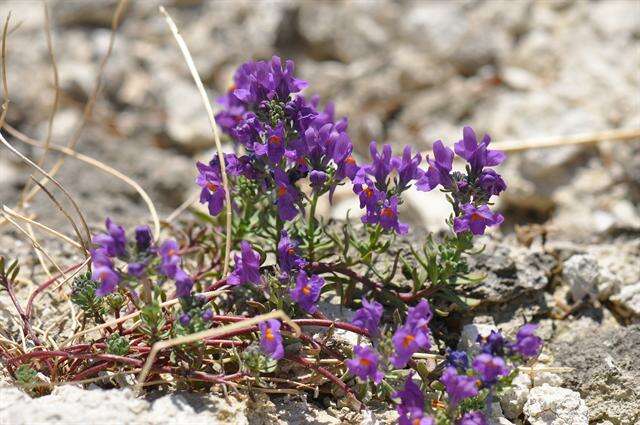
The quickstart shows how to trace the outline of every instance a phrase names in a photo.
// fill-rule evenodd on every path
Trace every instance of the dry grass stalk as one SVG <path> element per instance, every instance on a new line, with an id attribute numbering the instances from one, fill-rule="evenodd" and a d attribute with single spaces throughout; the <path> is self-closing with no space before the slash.
<path id="1" fill-rule="evenodd" d="M 81 245 L 72 239 L 65 235 L 39 222 L 29 218 L 19 213 L 5 205 L 3 205 L 2 208 L 3 213 L 7 215 L 4 217 L 8 220 L 9 216 L 13 217 L 34 225 L 39 228 L 62 240 L 63 241 L 70 244 L 79 249 L 83 249 Z"/>
<path id="2" fill-rule="evenodd" d="M 77 152 L 70 148 L 53 144 L 50 144 L 50 149 L 56 151 L 93 166 L 119 179 L 136 190 L 147 206 L 154 226 L 154 233 L 156 240 L 160 232 L 160 221 L 154 204 L 147 192 L 135 181 L 126 175 L 112 167 L 94 158 Z M 8 124 L 4 124 L 7 132 L 17 139 L 22 142 L 38 148 L 44 148 L 43 144 L 36 140 L 27 136 Z"/>
<path id="3" fill-rule="evenodd" d="M 223 268 L 223 275 L 227 275 L 229 265 L 231 246 L 231 226 L 232 212 L 230 194 L 225 161 L 218 132 L 218 130 L 210 100 L 209 99 L 189 50 L 176 25 L 164 7 L 160 6 L 159 10 L 165 17 L 171 31 L 182 53 L 203 101 L 212 130 L 215 144 L 220 165 L 223 186 L 225 191 L 226 217 L 226 235 L 225 254 Z"/>

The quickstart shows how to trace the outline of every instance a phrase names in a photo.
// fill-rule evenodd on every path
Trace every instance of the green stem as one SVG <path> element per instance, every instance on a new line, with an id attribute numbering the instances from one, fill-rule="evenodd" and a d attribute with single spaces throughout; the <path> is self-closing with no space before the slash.
<path id="1" fill-rule="evenodd" d="M 311 263 L 315 260 L 314 256 L 315 242 L 315 230 L 316 222 L 315 215 L 317 203 L 319 196 L 319 192 L 314 192 L 313 197 L 311 203 L 308 221 L 307 236 L 309 253 L 308 251 L 308 259 Z"/>

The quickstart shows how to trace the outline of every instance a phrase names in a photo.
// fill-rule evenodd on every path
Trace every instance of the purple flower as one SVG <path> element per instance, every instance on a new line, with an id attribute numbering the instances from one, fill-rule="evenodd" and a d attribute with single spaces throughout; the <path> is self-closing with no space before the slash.
<path id="1" fill-rule="evenodd" d="M 253 250 L 249 242 L 243 240 L 241 243 L 241 251 L 240 255 L 235 254 L 235 267 L 233 272 L 228 276 L 227 281 L 229 285 L 241 285 L 249 283 L 258 284 L 260 281 L 259 266 L 260 268 L 260 257 L 259 253 Z"/>
<path id="2" fill-rule="evenodd" d="M 379 222 L 382 228 L 386 230 L 394 230 L 397 234 L 403 235 L 407 233 L 409 228 L 407 224 L 399 222 L 398 213 L 398 197 L 394 195 L 390 199 L 385 201 L 380 211 Z"/>
<path id="3" fill-rule="evenodd" d="M 120 280 L 120 276 L 114 269 L 111 259 L 107 256 L 103 250 L 99 249 L 100 250 L 91 250 L 92 268 L 92 280 L 102 283 L 96 291 L 96 296 L 101 297 L 113 292 L 114 292 Z"/>
<path id="4" fill-rule="evenodd" d="M 309 313 L 313 313 L 318 309 L 316 304 L 319 298 L 321 289 L 324 284 L 324 278 L 313 274 L 310 279 L 305 272 L 300 272 L 297 277 L 295 288 L 291 289 L 290 292 L 291 298 L 304 310 Z"/>
<path id="5" fill-rule="evenodd" d="M 178 252 L 179 248 L 177 242 L 171 239 L 164 242 L 160 248 L 161 261 L 160 268 L 160 272 L 166 276 L 172 278 L 174 278 L 178 270 L 181 261 Z"/>
<path id="6" fill-rule="evenodd" d="M 412 181 L 421 179 L 424 173 L 423 171 L 418 168 L 422 160 L 420 153 L 417 153 L 412 159 L 411 154 L 411 146 L 405 146 L 402 157 L 396 157 L 392 159 L 393 168 L 397 169 L 398 175 L 397 185 L 399 192 L 407 189 Z"/>
<path id="7" fill-rule="evenodd" d="M 175 275 L 174 274 L 174 278 L 176 285 L 176 296 L 180 298 L 189 296 L 191 292 L 193 286 L 193 282 L 189 275 L 180 268 L 178 268 Z"/>
<path id="8" fill-rule="evenodd" d="M 433 313 L 430 307 L 429 303 L 426 299 L 422 299 L 416 306 L 409 308 L 407 315 L 406 326 L 408 326 L 419 329 L 425 333 L 429 333 L 428 325 L 433 317 Z"/>
<path id="9" fill-rule="evenodd" d="M 372 162 L 367 168 L 367 172 L 375 177 L 377 183 L 382 186 L 386 186 L 386 180 L 393 167 L 391 163 L 392 157 L 392 152 L 391 145 L 387 144 L 383 145 L 382 153 L 378 153 L 376 141 L 372 141 L 370 144 L 370 151 Z"/>
<path id="10" fill-rule="evenodd" d="M 466 352 L 462 351 L 450 351 L 448 353 L 447 360 L 448 364 L 454 367 L 460 371 L 464 371 L 468 368 L 469 364 L 469 360 Z"/>
<path id="11" fill-rule="evenodd" d="M 379 303 L 375 301 L 369 301 L 362 297 L 362 307 L 357 310 L 351 322 L 354 325 L 367 330 L 371 336 L 377 335 L 379 332 L 379 323 L 383 313 L 383 306 Z"/>
<path id="12" fill-rule="evenodd" d="M 499 332 L 495 331 L 491 331 L 491 332 L 484 340 L 479 334 L 478 340 L 481 344 L 481 352 L 493 355 L 501 355 L 503 354 L 506 341 L 503 335 Z"/>
<path id="13" fill-rule="evenodd" d="M 220 213 L 224 207 L 225 197 L 225 191 L 222 184 L 220 176 L 220 170 L 215 166 L 211 166 L 198 162 L 197 166 L 199 173 L 196 182 L 202 189 L 200 196 L 200 203 L 207 203 L 208 205 L 209 213 L 214 216 Z"/>
<path id="14" fill-rule="evenodd" d="M 482 205 L 478 208 L 471 204 L 466 204 L 461 206 L 461 208 L 463 215 L 454 219 L 454 232 L 459 233 L 470 230 L 475 235 L 480 235 L 484 234 L 486 227 L 500 224 L 504 221 L 504 217 L 501 214 L 492 212 L 487 205 Z"/>
<path id="15" fill-rule="evenodd" d="M 346 366 L 351 374 L 356 376 L 363 381 L 370 379 L 376 384 L 380 383 L 384 377 L 384 374 L 378 370 L 379 355 L 370 347 L 357 345 L 354 348 L 354 358 L 345 361 Z"/>
<path id="16" fill-rule="evenodd" d="M 375 213 L 378 209 L 380 202 L 384 199 L 385 195 L 382 191 L 378 190 L 371 179 L 366 173 L 366 169 L 362 168 L 357 172 L 353 182 L 354 184 L 353 188 L 354 193 L 358 194 L 360 202 L 360 208 L 366 208 L 368 213 Z"/>
<path id="17" fill-rule="evenodd" d="M 521 327 L 516 336 L 516 343 L 511 345 L 511 349 L 526 358 L 536 357 L 540 352 L 543 342 L 541 338 L 535 335 L 535 331 L 539 325 L 533 324 L 526 324 Z"/>
<path id="18" fill-rule="evenodd" d="M 295 203 L 298 197 L 298 191 L 290 183 L 289 178 L 285 172 L 278 168 L 274 172 L 274 176 L 276 187 L 276 202 L 280 219 L 286 221 L 293 219 L 298 214 L 298 210 L 295 206 Z"/>
<path id="19" fill-rule="evenodd" d="M 151 231 L 149 227 L 145 225 L 146 226 L 139 226 L 135 228 L 135 232 L 136 246 L 138 252 L 144 252 L 148 250 L 151 246 L 152 240 L 152 236 Z"/>
<path id="20" fill-rule="evenodd" d="M 274 129 L 269 129 L 266 135 L 266 143 L 255 143 L 254 147 L 254 151 L 256 154 L 261 156 L 266 155 L 273 164 L 277 165 L 283 157 L 285 153 L 285 137 L 283 125 L 281 124 Z"/>
<path id="21" fill-rule="evenodd" d="M 470 376 L 464 375 L 459 375 L 455 367 L 447 367 L 441 376 L 440 381 L 444 386 L 449 398 L 449 403 L 452 407 L 456 407 L 461 401 L 467 398 L 476 396 L 479 393 L 476 385 L 476 379 Z"/>
<path id="22" fill-rule="evenodd" d="M 397 368 L 404 368 L 413 354 L 422 349 L 428 349 L 430 346 L 428 335 L 421 329 L 406 325 L 398 328 L 392 338 L 392 342 L 395 349 L 395 353 L 390 359 L 392 364 Z"/>
<path id="23" fill-rule="evenodd" d="M 413 380 L 413 372 L 411 372 L 407 378 L 403 390 L 397 391 L 391 397 L 400 399 L 397 409 L 399 416 L 399 425 L 434 425 L 433 418 L 424 415 L 425 403 L 425 397 L 417 384 Z"/>
<path id="24" fill-rule="evenodd" d="M 416 183 L 416 188 L 421 191 L 429 191 L 441 184 L 444 188 L 450 188 L 451 186 L 452 180 L 450 175 L 452 168 L 454 153 L 451 149 L 445 147 L 442 141 L 438 140 L 433 145 L 433 149 L 435 160 L 428 158 L 429 168 L 420 180 Z"/>
<path id="25" fill-rule="evenodd" d="M 338 163 L 338 167 L 336 171 L 336 179 L 341 180 L 347 177 L 352 180 L 354 179 L 357 173 L 360 169 L 354 157 L 349 155 L 342 161 Z"/>
<path id="26" fill-rule="evenodd" d="M 110 218 L 106 218 L 105 225 L 107 230 L 107 234 L 99 234 L 93 237 L 92 242 L 97 245 L 99 245 L 106 255 L 110 257 L 124 256 L 126 253 L 126 244 L 127 242 L 124 228 L 112 222 Z"/>
<path id="27" fill-rule="evenodd" d="M 506 184 L 500 175 L 492 169 L 483 170 L 478 179 L 479 184 L 484 192 L 491 196 L 493 195 L 498 196 L 502 191 L 506 190 Z"/>
<path id="28" fill-rule="evenodd" d="M 484 353 L 480 353 L 473 361 L 473 368 L 480 376 L 482 381 L 487 385 L 494 385 L 500 377 L 509 375 L 509 368 L 507 367 L 503 358 Z"/>
<path id="29" fill-rule="evenodd" d="M 501 151 L 489 150 L 488 147 L 490 140 L 489 135 L 485 135 L 479 145 L 475 133 L 471 127 L 465 126 L 463 130 L 463 140 L 461 140 L 454 145 L 455 152 L 469 163 L 472 172 L 476 175 L 481 172 L 485 166 L 496 166 L 502 163 L 506 158 L 505 154 Z"/>
<path id="30" fill-rule="evenodd" d="M 262 322 L 258 325 L 261 333 L 260 342 L 263 351 L 273 359 L 278 360 L 284 357 L 284 353 L 283 340 L 280 331 L 281 324 L 278 320 L 270 319 L 265 322 Z"/>
<path id="31" fill-rule="evenodd" d="M 278 264 L 283 271 L 288 272 L 295 267 L 301 267 L 306 263 L 299 255 L 298 243 L 289 237 L 287 232 L 284 229 L 281 234 L 277 249 Z"/>
<path id="32" fill-rule="evenodd" d="M 456 424 L 457 425 L 489 425 L 483 413 L 479 411 L 473 411 L 464 414 Z"/>

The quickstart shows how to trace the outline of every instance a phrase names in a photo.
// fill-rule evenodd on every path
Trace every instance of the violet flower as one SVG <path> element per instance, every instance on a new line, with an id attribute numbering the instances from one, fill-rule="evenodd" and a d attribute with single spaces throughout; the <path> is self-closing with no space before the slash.
<path id="1" fill-rule="evenodd" d="M 543 342 L 541 338 L 535 335 L 535 331 L 539 325 L 536 324 L 526 324 L 521 327 L 516 336 L 516 342 L 510 346 L 511 349 L 526 358 L 536 357 L 540 352 Z"/>
<path id="2" fill-rule="evenodd" d="M 468 369 L 469 365 L 469 361 L 467 353 L 463 351 L 449 351 L 447 354 L 447 363 L 451 366 L 455 367 L 459 371 L 464 371 Z"/>
<path id="3" fill-rule="evenodd" d="M 370 379 L 376 384 L 380 383 L 384 377 L 384 373 L 378 370 L 379 356 L 371 347 L 356 345 L 354 348 L 354 358 L 345 361 L 346 366 L 351 374 L 356 376 L 363 381 Z"/>
<path id="4" fill-rule="evenodd" d="M 115 269 L 111 260 L 101 248 L 97 250 L 91 250 L 92 268 L 92 280 L 102 283 L 96 290 L 96 296 L 101 297 L 114 292 L 120 280 L 120 276 Z"/>
<path id="5" fill-rule="evenodd" d="M 291 289 L 290 292 L 291 298 L 305 311 L 309 313 L 313 313 L 318 310 L 316 304 L 319 298 L 322 286 L 324 285 L 324 278 L 313 274 L 310 279 L 305 272 L 300 272 L 297 277 L 295 288 Z"/>
<path id="6" fill-rule="evenodd" d="M 172 239 L 166 241 L 161 245 L 160 249 L 161 261 L 160 268 L 160 272 L 166 276 L 172 278 L 174 278 L 179 268 L 181 260 L 178 254 L 179 247 L 176 241 Z"/>
<path id="7" fill-rule="evenodd" d="M 398 211 L 398 197 L 394 195 L 384 203 L 379 215 L 379 223 L 384 230 L 392 230 L 401 235 L 407 234 L 409 228 L 407 224 L 399 222 Z"/>
<path id="8" fill-rule="evenodd" d="M 374 300 L 373 301 L 369 301 L 362 297 L 362 307 L 356 311 L 351 322 L 354 325 L 367 330 L 372 337 L 379 333 L 379 323 L 383 313 L 383 306 Z"/>
<path id="9" fill-rule="evenodd" d="M 208 322 L 206 321 L 211 321 L 213 318 L 213 311 L 209 308 L 202 312 L 201 317 L 203 321 Z"/>
<path id="10" fill-rule="evenodd" d="M 298 196 L 298 193 L 294 186 L 291 185 L 289 178 L 285 172 L 278 168 L 274 172 L 274 176 L 276 187 L 276 203 L 278 207 L 278 213 L 281 220 L 288 221 L 293 219 L 298 214 L 298 210 L 295 205 L 296 200 Z"/>
<path id="11" fill-rule="evenodd" d="M 225 197 L 225 191 L 223 187 L 220 175 L 220 170 L 214 166 L 211 166 L 198 162 L 197 166 L 199 173 L 196 182 L 202 189 L 200 196 L 200 203 L 207 203 L 210 215 L 214 216 L 220 213 L 224 207 Z"/>
<path id="12" fill-rule="evenodd" d="M 395 351 L 394 355 L 389 359 L 395 368 L 404 368 L 413 354 L 422 349 L 428 349 L 430 346 L 428 335 L 421 329 L 406 325 L 398 328 L 392 337 L 392 341 Z"/>
<path id="13" fill-rule="evenodd" d="M 498 355 L 503 355 L 506 341 L 503 335 L 499 332 L 492 330 L 490 334 L 486 338 L 482 338 L 482 336 L 478 335 L 478 342 L 481 343 L 481 351 L 495 356 Z"/>
<path id="14" fill-rule="evenodd" d="M 417 153 L 411 158 L 411 146 L 405 146 L 402 157 L 396 157 L 392 159 L 393 168 L 397 169 L 398 179 L 396 183 L 397 190 L 401 192 L 409 188 L 412 181 L 419 180 L 423 177 L 424 172 L 418 168 L 422 160 L 421 154 Z"/>
<path id="15" fill-rule="evenodd" d="M 476 385 L 476 379 L 473 377 L 465 375 L 459 375 L 455 367 L 447 367 L 444 371 L 439 381 L 444 385 L 449 398 L 449 404 L 454 408 L 463 400 L 467 398 L 476 396 L 478 393 L 478 389 Z"/>
<path id="16" fill-rule="evenodd" d="M 392 152 L 391 145 L 387 144 L 383 145 L 382 152 L 378 153 L 376 141 L 372 141 L 370 144 L 370 152 L 372 160 L 371 164 L 367 166 L 367 172 L 374 176 L 378 185 L 386 187 L 386 180 L 393 167 L 391 163 L 392 157 Z"/>
<path id="17" fill-rule="evenodd" d="M 494 385 L 500 377 L 506 376 L 509 374 L 509 370 L 503 358 L 485 353 L 481 353 L 475 357 L 472 364 L 473 368 L 479 375 L 483 383 L 488 386 Z"/>
<path id="18" fill-rule="evenodd" d="M 443 142 L 439 140 L 433 144 L 434 161 L 427 156 L 427 161 L 429 164 L 429 168 L 420 180 L 416 183 L 416 188 L 421 191 L 429 191 L 441 184 L 446 189 L 451 188 L 452 183 L 451 172 L 453 164 L 454 152 L 450 149 L 444 146 Z"/>
<path id="19" fill-rule="evenodd" d="M 274 129 L 270 129 L 267 131 L 265 144 L 259 143 L 254 143 L 254 151 L 257 155 L 264 156 L 266 155 L 273 164 L 277 165 L 283 157 L 285 153 L 285 143 L 286 143 L 283 125 L 281 124 Z"/>
<path id="20" fill-rule="evenodd" d="M 284 357 L 284 349 L 282 336 L 280 332 L 281 324 L 278 320 L 270 319 L 264 322 L 260 322 L 258 325 L 261 333 L 260 342 L 263 351 L 273 359 L 278 360 Z"/>
<path id="21" fill-rule="evenodd" d="M 179 321 L 182 326 L 188 326 L 191 320 L 191 318 L 188 314 L 184 313 L 179 316 Z"/>
<path id="22" fill-rule="evenodd" d="M 488 425 L 487 419 L 482 412 L 478 411 L 471 411 L 473 412 L 468 412 L 463 415 L 456 423 L 456 425 Z"/>
<path id="23" fill-rule="evenodd" d="M 470 165 L 472 173 L 478 175 L 485 166 L 496 166 L 502 163 L 506 158 L 505 154 L 501 151 L 489 150 L 488 146 L 491 140 L 489 135 L 485 135 L 480 143 L 477 142 L 476 134 L 471 127 L 465 126 L 463 130 L 463 139 L 456 143 L 454 147 L 456 154 L 465 159 Z"/>
<path id="24" fill-rule="evenodd" d="M 105 226 L 107 230 L 107 234 L 100 234 L 96 235 L 92 238 L 92 242 L 97 245 L 99 245 L 106 255 L 110 257 L 115 257 L 124 256 L 126 253 L 126 244 L 127 242 L 124 227 L 117 225 L 108 217 L 105 222 Z"/>
<path id="25" fill-rule="evenodd" d="M 433 313 L 430 307 L 429 303 L 426 299 L 422 299 L 416 306 L 409 308 L 407 315 L 406 324 L 408 326 L 419 329 L 426 333 L 430 332 L 429 331 L 428 325 L 433 317 Z"/>
<path id="26" fill-rule="evenodd" d="M 260 275 L 259 271 L 260 263 L 260 256 L 257 251 L 253 250 L 249 242 L 243 240 L 241 243 L 241 253 L 235 255 L 235 266 L 233 272 L 228 277 L 226 282 L 230 285 L 243 285 L 248 283 L 257 284 L 260 282 Z"/>
<path id="27" fill-rule="evenodd" d="M 291 271 L 295 267 L 301 267 L 305 265 L 305 261 L 300 256 L 298 247 L 298 243 L 289 237 L 287 232 L 284 229 L 281 234 L 277 249 L 278 264 L 283 271 L 287 272 Z"/>
<path id="28" fill-rule="evenodd" d="M 424 395 L 417 384 L 413 380 L 413 372 L 411 372 L 407 378 L 403 389 L 392 394 L 392 398 L 399 398 L 400 402 L 397 407 L 397 411 L 399 416 L 399 425 L 434 425 L 433 417 L 425 416 L 425 399 Z"/>
<path id="29" fill-rule="evenodd" d="M 478 208 L 471 204 L 466 204 L 461 206 L 462 216 L 454 218 L 454 231 L 457 233 L 461 233 L 470 230 L 475 235 L 480 235 L 484 234 L 486 227 L 498 225 L 504 221 L 504 218 L 501 214 L 492 212 L 487 205 L 482 205 Z"/>
<path id="30" fill-rule="evenodd" d="M 127 265 L 127 273 L 132 276 L 139 278 L 143 275 L 146 269 L 146 264 L 142 262 L 132 262 Z"/>

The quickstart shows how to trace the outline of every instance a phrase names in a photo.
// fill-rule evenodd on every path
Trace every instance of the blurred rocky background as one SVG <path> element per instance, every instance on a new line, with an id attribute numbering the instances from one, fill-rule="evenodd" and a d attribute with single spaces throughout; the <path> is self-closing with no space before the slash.
<path id="1" fill-rule="evenodd" d="M 367 160 L 370 140 L 392 143 L 397 154 L 406 143 L 426 152 L 437 138 L 450 145 L 460 139 L 462 126 L 468 125 L 500 142 L 573 135 L 615 129 L 640 129 L 640 0 L 584 1 L 267 1 L 131 0 L 126 8 L 93 115 L 79 139 L 77 149 L 110 165 L 137 180 L 150 194 L 163 218 L 196 192 L 194 159 L 208 160 L 213 153 L 210 131 L 203 106 L 175 42 L 157 8 L 165 4 L 181 30 L 213 100 L 229 86 L 234 69 L 247 59 L 265 59 L 274 54 L 295 59 L 299 75 L 310 82 L 309 92 L 334 101 L 339 114 L 349 116 L 351 134 L 360 160 Z M 575 397 L 585 399 L 591 423 L 631 424 L 640 419 L 638 325 L 640 310 L 640 139 L 623 142 L 529 150 L 511 154 L 501 169 L 509 186 L 498 207 L 509 220 L 488 243 L 486 252 L 472 266 L 488 276 L 476 295 L 482 301 L 464 328 L 468 334 L 494 326 L 513 331 L 524 319 L 538 321 L 556 364 L 573 368 L 558 379 L 577 393 L 557 387 L 534 389 L 545 380 L 522 382 L 501 408 L 510 420 L 524 412 L 530 423 L 585 423 L 576 420 Z M 59 76 L 60 100 L 53 127 L 53 144 L 66 145 L 81 121 L 83 108 L 93 90 L 101 61 L 108 48 L 116 0 L 50 1 L 53 44 Z M 6 49 L 9 108 L 6 122 L 35 139 L 45 140 L 54 96 L 53 72 L 47 47 L 43 7 L 40 1 L 1 1 L 0 18 L 12 11 Z M 57 176 L 79 201 L 91 224 L 98 226 L 107 215 L 128 226 L 147 219 L 149 213 L 135 191 L 112 177 L 77 160 L 68 159 Z M 11 206 L 16 203 L 31 171 L 6 149 L 0 148 L 0 202 Z M 403 219 L 437 229 L 448 212 L 437 194 L 419 194 L 408 199 Z M 5 226 L 0 229 L 0 253 L 35 260 L 31 248 L 15 230 Z M 66 222 L 42 193 L 27 206 L 44 222 L 62 229 Z M 340 193 L 334 206 L 323 205 L 324 215 L 343 218 L 349 208 L 357 207 L 348 193 Z M 39 159 L 42 152 L 9 137 L 11 142 L 32 158 Z M 60 156 L 51 152 L 46 163 L 48 169 Z M 545 421 L 547 412 L 560 422 Z"/>
<path id="2" fill-rule="evenodd" d="M 405 143 L 426 151 L 437 138 L 452 144 L 460 138 L 462 125 L 472 125 L 478 132 L 489 132 L 495 141 L 569 135 L 618 128 L 640 128 L 640 3 L 635 0 L 591 1 L 284 1 L 280 2 L 175 0 L 163 2 L 177 22 L 213 99 L 228 87 L 234 68 L 247 59 L 269 58 L 273 53 L 295 59 L 299 74 L 310 82 L 310 92 L 335 101 L 338 112 L 350 118 L 350 134 L 362 159 L 368 158 L 368 141 L 391 142 L 398 153 Z M 129 1 L 113 52 L 106 66 L 103 89 L 90 122 L 81 137 L 77 148 L 132 176 L 148 190 L 164 215 L 180 204 L 195 190 L 193 158 L 207 159 L 214 152 L 205 112 L 187 69 L 155 1 Z M 589 147 L 571 146 L 512 154 L 502 169 L 510 186 L 498 208 L 508 213 L 509 225 L 536 222 L 574 234 L 640 226 L 640 145 L 638 140 L 625 143 L 604 143 Z M 60 105 L 53 125 L 53 143 L 66 144 L 81 118 L 83 106 L 92 92 L 99 64 L 108 46 L 116 0 L 72 1 L 50 1 L 54 48 L 60 81 Z M 44 139 L 54 95 L 52 70 L 46 43 L 43 7 L 39 1 L 2 1 L 0 17 L 12 12 L 6 52 L 10 105 L 7 121 L 31 137 Z M 131 223 L 146 212 L 132 189 L 84 164 L 67 161 L 60 178 L 80 199 L 92 222 L 101 221 L 106 214 Z M 14 204 L 29 170 L 3 148 L 0 152 L 1 202 Z M 437 195 L 412 195 L 405 215 L 409 221 L 437 227 L 446 213 Z M 342 196 L 328 214 L 342 218 L 354 202 Z M 41 151 L 25 147 L 24 151 L 37 159 Z M 49 201 L 40 194 L 32 208 Z"/>

